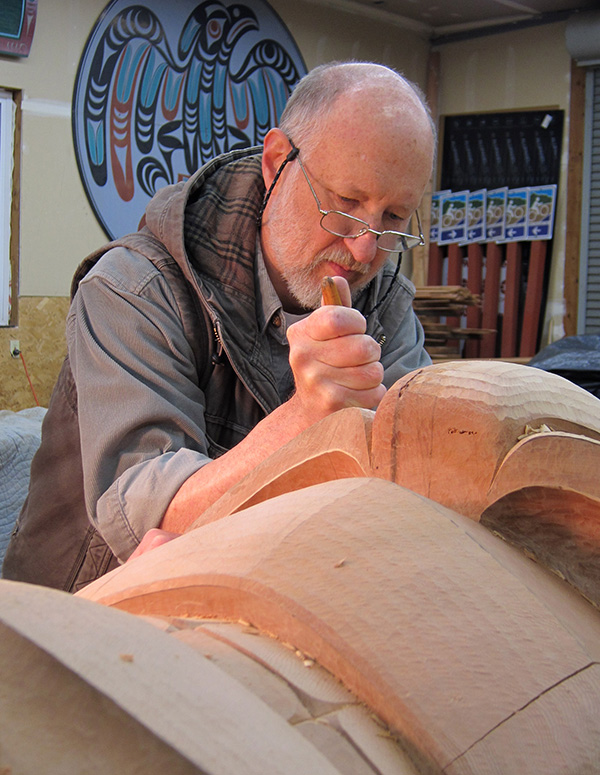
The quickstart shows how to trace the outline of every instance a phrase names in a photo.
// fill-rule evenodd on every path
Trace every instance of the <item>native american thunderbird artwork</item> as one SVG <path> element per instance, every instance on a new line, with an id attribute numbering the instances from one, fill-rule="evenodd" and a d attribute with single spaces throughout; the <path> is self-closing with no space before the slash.
<path id="1" fill-rule="evenodd" d="M 105 9 L 89 37 L 79 67 L 73 98 L 73 131 L 76 154 L 83 183 L 95 213 L 110 237 L 136 230 L 148 199 L 162 186 L 186 178 L 207 161 L 224 152 L 260 144 L 269 128 L 276 124 L 293 86 L 306 71 L 302 58 L 286 28 L 264 0 L 246 0 L 242 3 L 213 0 L 168 3 L 152 0 L 136 4 L 122 0 L 115 0 Z"/>

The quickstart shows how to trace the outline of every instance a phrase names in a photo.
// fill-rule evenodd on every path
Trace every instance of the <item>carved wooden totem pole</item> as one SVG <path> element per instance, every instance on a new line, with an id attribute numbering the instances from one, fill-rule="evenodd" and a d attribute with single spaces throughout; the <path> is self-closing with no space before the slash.
<path id="1" fill-rule="evenodd" d="M 0 773 L 160 773 L 344 775 L 598 773 L 600 763 L 600 400 L 566 380 L 529 367 L 497 362 L 463 361 L 435 365 L 407 375 L 389 391 L 376 412 L 347 408 L 318 423 L 266 461 L 198 518 L 188 533 L 116 569 L 75 596 L 3 581 L 0 611 Z"/>

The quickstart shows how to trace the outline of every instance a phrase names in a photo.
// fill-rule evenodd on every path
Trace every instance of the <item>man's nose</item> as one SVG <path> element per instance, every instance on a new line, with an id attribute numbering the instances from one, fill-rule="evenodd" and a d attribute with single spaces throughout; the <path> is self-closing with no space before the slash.
<path id="1" fill-rule="evenodd" d="M 370 232 L 367 232 L 355 238 L 345 240 L 346 245 L 356 261 L 363 264 L 370 264 L 374 259 L 378 250 L 377 245 L 377 235 Z"/>

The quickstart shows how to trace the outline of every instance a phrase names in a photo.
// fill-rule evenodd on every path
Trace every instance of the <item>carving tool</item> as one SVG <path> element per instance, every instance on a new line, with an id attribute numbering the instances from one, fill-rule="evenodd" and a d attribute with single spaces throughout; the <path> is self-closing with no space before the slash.
<path id="1" fill-rule="evenodd" d="M 329 276 L 325 276 L 322 281 L 321 285 L 321 289 L 324 305 L 332 305 L 343 306 L 339 292 L 333 278 Z"/>

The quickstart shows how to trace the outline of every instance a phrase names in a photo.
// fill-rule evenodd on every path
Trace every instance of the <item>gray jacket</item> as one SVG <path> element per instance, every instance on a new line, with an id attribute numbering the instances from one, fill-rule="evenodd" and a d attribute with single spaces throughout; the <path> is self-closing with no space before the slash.
<path id="1" fill-rule="evenodd" d="M 67 327 L 68 355 L 56 385 L 42 431 L 42 443 L 32 465 L 30 491 L 5 558 L 3 576 L 75 591 L 127 559 L 148 529 L 158 526 L 172 497 L 189 476 L 212 459 L 233 447 L 264 417 L 288 398 L 279 387 L 292 379 L 276 381 L 275 374 L 288 368 L 286 347 L 276 357 L 269 341 L 269 325 L 281 322 L 280 312 L 268 315 L 256 286 L 256 218 L 264 193 L 257 148 L 217 157 L 185 183 L 163 188 L 148 205 L 144 228 L 95 252 L 83 262 L 75 275 Z M 412 310 L 413 286 L 402 276 L 369 319 L 367 331 L 381 342 L 386 385 L 430 361 L 423 349 L 423 331 Z M 387 265 L 355 303 L 362 312 L 372 309 L 390 287 L 392 267 Z M 273 357 L 286 360 L 275 369 Z"/>

